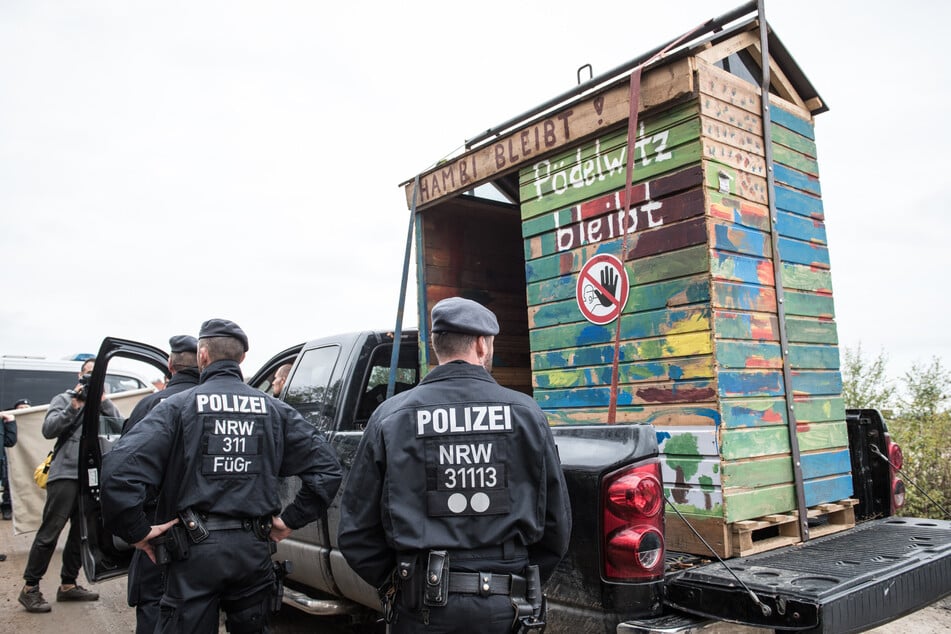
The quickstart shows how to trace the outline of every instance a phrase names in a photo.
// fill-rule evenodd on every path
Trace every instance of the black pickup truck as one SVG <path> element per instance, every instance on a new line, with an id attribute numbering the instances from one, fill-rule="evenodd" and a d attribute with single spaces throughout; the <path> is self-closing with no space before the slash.
<path id="1" fill-rule="evenodd" d="M 729 568 L 708 558 L 665 551 L 658 445 L 651 425 L 613 425 L 557 426 L 553 428 L 570 491 L 574 527 L 569 552 L 546 587 L 549 632 L 688 632 L 719 619 L 778 629 L 817 632 L 858 631 L 896 618 L 929 604 L 951 591 L 951 522 L 883 517 L 891 503 L 888 464 L 874 457 L 871 445 L 887 455 L 890 447 L 883 419 L 874 410 L 849 410 L 850 440 L 857 463 L 859 506 L 878 518 L 841 532 L 801 544 L 728 561 Z M 348 469 L 364 424 L 387 393 L 394 336 L 386 332 L 362 332 L 316 340 L 281 351 L 248 380 L 251 385 L 269 391 L 275 370 L 286 362 L 294 367 L 281 395 L 327 436 Z M 340 507 L 335 501 L 326 519 L 310 524 L 280 544 L 276 558 L 293 562 L 284 602 L 312 614 L 349 615 L 355 623 L 371 623 L 379 618 L 377 593 L 354 574 L 335 546 Z M 88 467 L 83 471 L 84 569 L 92 582 L 125 574 L 130 548 L 102 530 L 98 499 L 98 464 L 116 438 L 114 421 L 100 421 L 94 414 L 86 420 L 81 452 Z M 111 337 L 102 343 L 93 383 L 115 359 L 143 360 L 162 370 L 166 354 L 150 346 Z M 410 388 L 420 380 L 416 331 L 403 332 L 394 378 L 396 391 Z M 290 499 L 296 482 L 289 478 L 283 495 Z"/>

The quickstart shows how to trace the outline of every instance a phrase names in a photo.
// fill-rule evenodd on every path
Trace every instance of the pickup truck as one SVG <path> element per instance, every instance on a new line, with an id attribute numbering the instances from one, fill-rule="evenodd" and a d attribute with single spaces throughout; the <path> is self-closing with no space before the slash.
<path id="1" fill-rule="evenodd" d="M 729 568 L 706 557 L 664 551 L 664 514 L 638 515 L 637 510 L 662 505 L 658 492 L 639 483 L 661 480 L 656 433 L 651 425 L 615 425 L 553 426 L 570 493 L 574 526 L 569 551 L 546 586 L 549 632 L 693 632 L 719 619 L 762 627 L 815 632 L 859 631 L 919 609 L 951 591 L 951 522 L 890 517 L 893 500 L 891 468 L 874 454 L 898 455 L 876 410 L 848 410 L 850 445 L 856 464 L 858 505 L 870 518 L 851 529 L 801 544 L 727 561 Z M 276 369 L 289 361 L 294 366 L 281 396 L 328 436 L 345 470 L 349 468 L 365 422 L 386 395 L 395 338 L 391 331 L 353 333 L 314 340 L 279 352 L 247 381 L 268 392 Z M 275 559 L 293 562 L 284 597 L 284 603 L 313 614 L 351 617 L 355 624 L 372 625 L 379 617 L 379 595 L 353 573 L 336 547 L 340 496 L 324 518 L 299 530 L 280 544 Z M 98 464 L 116 438 L 114 424 L 105 424 L 94 414 L 86 418 L 81 451 L 87 465 L 82 482 L 81 508 L 84 519 L 83 566 L 91 582 L 126 574 L 130 547 L 102 530 L 98 498 Z M 161 370 L 165 354 L 152 346 L 108 337 L 100 348 L 91 391 L 109 363 L 118 358 L 145 361 Z M 396 392 L 413 387 L 420 378 L 417 331 L 402 332 L 394 374 Z M 291 499 L 296 482 L 287 479 L 281 496 Z M 618 508 L 633 499 L 629 509 Z M 612 542 L 622 533 L 623 543 Z"/>
<path id="2" fill-rule="evenodd" d="M 384 397 L 414 386 L 432 365 L 428 319 L 433 304 L 453 294 L 473 299 L 495 311 L 502 329 L 494 344 L 493 376 L 500 384 L 531 394 L 545 411 L 557 443 L 571 498 L 573 526 L 569 552 L 545 587 L 551 632 L 613 632 L 687 631 L 717 620 L 790 631 L 853 632 L 893 620 L 951 593 L 951 522 L 893 517 L 905 493 L 895 470 L 902 458 L 877 411 L 845 409 L 813 119 L 828 108 L 763 17 L 762 3 L 749 3 L 468 141 L 464 152 L 428 168 L 403 184 L 410 217 L 399 308 L 394 329 L 320 338 L 280 352 L 249 379 L 252 385 L 268 391 L 276 368 L 290 361 L 294 368 L 280 395 L 327 436 L 347 469 L 366 421 Z M 283 541 L 276 556 L 294 564 L 284 601 L 318 614 L 350 614 L 355 621 L 373 621 L 380 607 L 376 593 L 356 577 L 335 546 L 340 507 L 334 504 L 326 517 Z M 122 573 L 128 550 L 99 527 L 98 465 L 113 440 L 92 414 L 83 429 L 81 490 L 86 571 L 91 581 Z M 164 368 L 163 352 L 134 342 L 105 340 L 93 378 L 104 376 L 110 359 L 125 355 Z M 415 247 L 418 330 L 402 330 L 402 312 Z"/>

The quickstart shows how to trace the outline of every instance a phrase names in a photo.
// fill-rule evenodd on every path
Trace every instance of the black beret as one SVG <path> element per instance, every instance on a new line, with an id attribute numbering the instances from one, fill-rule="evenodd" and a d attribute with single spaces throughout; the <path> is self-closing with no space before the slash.
<path id="1" fill-rule="evenodd" d="M 195 337 L 188 335 L 178 335 L 170 338 L 169 341 L 170 349 L 172 353 L 181 353 L 186 352 L 197 353 L 197 340 Z"/>
<path id="2" fill-rule="evenodd" d="M 440 301 L 432 308 L 432 329 L 433 333 L 448 332 L 487 336 L 493 336 L 499 334 L 499 325 L 495 314 L 487 308 L 475 301 L 459 297 L 451 297 Z"/>
<path id="3" fill-rule="evenodd" d="M 13 408 L 14 410 L 22 405 L 29 407 L 31 406 L 31 402 L 27 399 L 25 398 L 21 398 L 23 399 L 19 399 L 14 403 Z"/>
<path id="4" fill-rule="evenodd" d="M 211 319 L 204 322 L 200 328 L 199 339 L 221 337 L 231 337 L 237 339 L 242 343 L 244 351 L 247 352 L 249 348 L 247 335 L 237 324 L 229 320 L 221 319 Z"/>

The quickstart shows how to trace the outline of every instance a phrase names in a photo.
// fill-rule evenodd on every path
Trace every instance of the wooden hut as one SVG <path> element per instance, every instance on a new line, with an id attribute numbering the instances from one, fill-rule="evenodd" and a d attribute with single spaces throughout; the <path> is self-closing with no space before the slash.
<path id="1" fill-rule="evenodd" d="M 656 426 L 668 499 L 722 556 L 746 554 L 852 525 L 852 486 L 829 261 L 812 118 L 827 108 L 771 28 L 761 32 L 760 16 L 753 2 L 470 141 L 465 152 L 424 172 L 405 184 L 407 202 L 415 212 L 421 348 L 424 368 L 432 363 L 425 317 L 435 302 L 450 295 L 463 295 L 489 306 L 500 318 L 494 374 L 500 383 L 533 394 L 555 426 L 606 422 Z M 667 549 L 706 554 L 705 548 L 671 508 L 667 516 Z"/>

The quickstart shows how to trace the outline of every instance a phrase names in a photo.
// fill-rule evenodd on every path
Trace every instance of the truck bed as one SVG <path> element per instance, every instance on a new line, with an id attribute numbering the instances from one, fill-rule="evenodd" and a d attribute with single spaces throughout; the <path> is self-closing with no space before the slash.
<path id="1" fill-rule="evenodd" d="M 774 628 L 813 632 L 856 632 L 879 625 L 921 608 L 951 593 L 951 522 L 936 520 L 885 518 L 864 523 L 848 531 L 816 539 L 795 547 L 729 560 L 730 569 L 770 608 L 770 615 L 765 615 L 723 565 L 714 563 L 686 570 L 668 578 L 666 603 L 678 609 L 702 616 Z"/>

